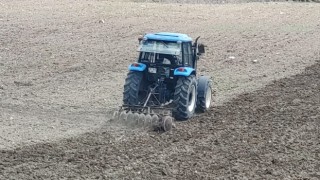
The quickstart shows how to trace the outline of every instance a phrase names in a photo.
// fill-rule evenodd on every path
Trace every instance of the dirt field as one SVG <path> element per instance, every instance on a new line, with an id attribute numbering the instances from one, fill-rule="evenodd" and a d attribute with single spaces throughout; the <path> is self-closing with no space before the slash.
<path id="1" fill-rule="evenodd" d="M 23 1 L 14 0 L 10 1 L 0 0 L 0 150 L 0 179 L 31 179 L 40 178 L 77 179 L 81 177 L 87 179 L 99 178 L 114 179 L 128 178 L 143 179 L 203 179 L 236 177 L 245 178 L 320 178 L 319 146 L 320 94 L 320 65 L 315 62 L 320 59 L 320 5 L 313 3 L 261 3 L 214 5 L 174 4 L 162 4 L 102 1 L 41 1 L 37 0 Z M 166 134 L 159 134 L 145 130 L 134 130 L 108 123 L 107 113 L 121 103 L 123 85 L 129 63 L 136 61 L 137 35 L 155 31 L 172 31 L 186 33 L 193 37 L 200 35 L 202 42 L 208 45 L 207 53 L 199 63 L 199 73 L 214 76 L 216 93 L 215 106 L 209 113 L 200 115 L 185 123 L 179 123 L 173 132 Z"/>

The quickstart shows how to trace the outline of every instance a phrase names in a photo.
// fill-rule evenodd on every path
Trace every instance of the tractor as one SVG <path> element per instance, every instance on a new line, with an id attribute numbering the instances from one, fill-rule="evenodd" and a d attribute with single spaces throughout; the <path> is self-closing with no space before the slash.
<path id="1" fill-rule="evenodd" d="M 154 127 L 168 132 L 173 126 L 173 121 L 184 121 L 189 119 L 194 116 L 195 112 L 205 112 L 211 107 L 212 93 L 212 79 L 208 76 L 198 76 L 197 71 L 197 62 L 202 54 L 205 53 L 205 45 L 198 43 L 198 36 L 193 43 L 191 38 L 187 34 L 163 32 L 157 33 L 148 33 L 138 38 L 139 42 L 138 52 L 139 54 L 137 61 L 129 65 L 129 71 L 125 80 L 123 95 L 123 105 L 114 113 L 113 118 L 128 121 L 137 121 L 144 124 L 149 123 Z"/>

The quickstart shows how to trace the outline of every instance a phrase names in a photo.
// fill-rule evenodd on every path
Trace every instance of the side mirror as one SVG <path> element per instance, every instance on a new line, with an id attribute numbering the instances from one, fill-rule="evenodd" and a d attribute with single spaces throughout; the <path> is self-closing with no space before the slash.
<path id="1" fill-rule="evenodd" d="M 143 36 L 140 36 L 138 37 L 139 45 L 140 43 L 143 39 Z"/>
<path id="2" fill-rule="evenodd" d="M 204 53 L 205 53 L 205 45 L 203 44 L 199 44 L 198 47 L 198 54 L 200 55 Z"/>

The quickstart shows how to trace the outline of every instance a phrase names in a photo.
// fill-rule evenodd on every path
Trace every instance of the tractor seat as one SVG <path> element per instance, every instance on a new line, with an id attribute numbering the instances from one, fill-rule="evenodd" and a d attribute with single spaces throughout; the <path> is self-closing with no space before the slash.
<path id="1" fill-rule="evenodd" d="M 164 58 L 162 62 L 163 64 L 167 65 L 171 65 L 171 61 L 169 59 L 165 58 Z"/>
<path id="2" fill-rule="evenodd" d="M 159 59 L 163 60 L 162 61 L 162 64 L 167 65 L 176 66 L 177 64 L 177 58 L 172 55 L 161 54 Z"/>

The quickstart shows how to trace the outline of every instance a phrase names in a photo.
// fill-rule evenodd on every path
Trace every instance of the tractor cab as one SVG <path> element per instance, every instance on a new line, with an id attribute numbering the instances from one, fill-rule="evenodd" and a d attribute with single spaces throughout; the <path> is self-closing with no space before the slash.
<path id="1" fill-rule="evenodd" d="M 164 77 L 167 79 L 175 80 L 177 76 L 188 76 L 191 74 L 196 74 L 196 69 L 198 57 L 204 52 L 204 48 L 200 49 L 197 43 L 198 37 L 192 45 L 192 40 L 187 34 L 159 32 L 161 33 L 147 34 L 143 37 L 139 37 L 139 46 L 138 50 L 139 54 L 138 62 L 133 64 L 128 68 L 131 70 L 136 70 L 141 69 L 141 71 L 147 70 L 148 76 L 150 81 L 156 81 L 160 77 Z"/>
<path id="2" fill-rule="evenodd" d="M 161 63 L 165 66 L 170 64 L 171 67 L 187 67 L 196 68 L 196 61 L 198 56 L 205 51 L 197 52 L 196 43 L 192 44 L 192 39 L 188 36 L 184 34 L 176 33 L 169 33 L 161 32 L 163 33 L 150 34 L 146 34 L 143 38 L 139 38 L 139 46 L 138 51 L 140 52 L 138 62 L 143 63 L 156 63 L 161 64 Z"/>

